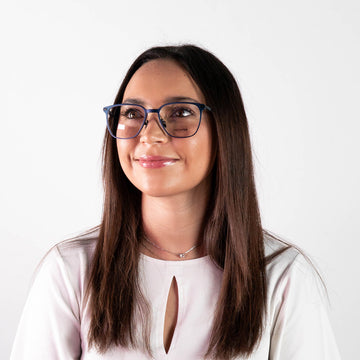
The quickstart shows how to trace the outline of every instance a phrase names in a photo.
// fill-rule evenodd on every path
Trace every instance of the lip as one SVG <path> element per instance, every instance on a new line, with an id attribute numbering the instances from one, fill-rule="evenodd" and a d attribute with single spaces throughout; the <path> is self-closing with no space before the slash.
<path id="1" fill-rule="evenodd" d="M 162 156 L 146 155 L 145 155 L 135 159 L 135 161 L 141 166 L 145 168 L 152 168 L 152 169 L 156 168 L 160 168 L 173 165 L 174 164 L 178 161 L 178 159 L 169 157 Z"/>

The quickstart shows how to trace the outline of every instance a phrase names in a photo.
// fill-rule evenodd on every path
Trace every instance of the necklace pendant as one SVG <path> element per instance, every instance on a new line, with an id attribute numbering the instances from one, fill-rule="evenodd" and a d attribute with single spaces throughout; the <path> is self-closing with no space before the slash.
<path id="1" fill-rule="evenodd" d="M 179 256 L 181 258 L 185 258 L 186 254 L 184 253 L 180 253 Z"/>

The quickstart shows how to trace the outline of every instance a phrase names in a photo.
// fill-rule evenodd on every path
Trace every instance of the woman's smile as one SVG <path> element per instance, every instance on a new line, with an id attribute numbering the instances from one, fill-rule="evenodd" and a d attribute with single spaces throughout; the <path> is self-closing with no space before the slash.
<path id="1" fill-rule="evenodd" d="M 173 165 L 178 161 L 178 159 L 169 157 L 161 156 L 148 155 L 144 155 L 134 159 L 138 164 L 144 168 L 146 168 L 155 169 Z"/>

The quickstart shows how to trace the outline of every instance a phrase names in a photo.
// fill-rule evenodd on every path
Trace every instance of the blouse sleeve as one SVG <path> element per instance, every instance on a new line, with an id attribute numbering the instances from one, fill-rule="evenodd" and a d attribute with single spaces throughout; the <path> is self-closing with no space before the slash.
<path id="1" fill-rule="evenodd" d="M 45 359 L 60 360 L 79 359 L 81 355 L 80 324 L 79 297 L 73 285 L 68 276 L 67 269 L 57 247 L 54 247 L 46 257 L 41 264 L 29 293 L 22 315 L 15 339 L 10 359 L 12 360 L 35 359 Z"/>
<path id="2" fill-rule="evenodd" d="M 287 268 L 280 279 L 276 290 L 274 294 L 275 297 L 274 302 L 278 304 L 275 313 L 275 318 L 272 330 L 270 353 L 270 360 L 286 360 L 290 359 L 295 360 L 313 359 L 320 360 L 339 360 L 340 357 L 329 320 L 327 299 L 324 287 L 317 273 L 312 265 L 307 261 L 303 255 L 298 254 L 293 261 Z"/>

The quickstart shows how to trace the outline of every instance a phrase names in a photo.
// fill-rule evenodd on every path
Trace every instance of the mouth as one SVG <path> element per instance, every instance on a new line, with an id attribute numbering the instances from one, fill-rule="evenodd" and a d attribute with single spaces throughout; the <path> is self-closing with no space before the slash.
<path id="1" fill-rule="evenodd" d="M 135 158 L 135 160 L 141 167 L 146 168 L 153 168 L 151 169 L 165 167 L 173 165 L 178 161 L 178 159 L 169 157 L 159 156 L 150 156 L 146 155 L 138 158 Z"/>

